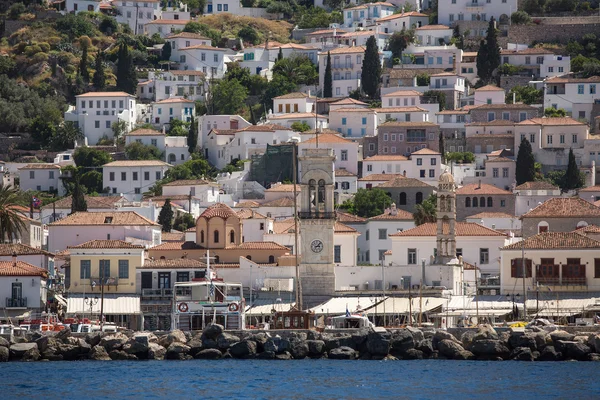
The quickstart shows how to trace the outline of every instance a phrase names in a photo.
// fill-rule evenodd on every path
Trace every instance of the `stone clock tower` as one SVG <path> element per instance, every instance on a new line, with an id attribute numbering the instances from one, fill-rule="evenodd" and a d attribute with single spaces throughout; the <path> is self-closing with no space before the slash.
<path id="1" fill-rule="evenodd" d="M 335 221 L 334 198 L 334 163 L 335 157 L 331 149 L 317 148 L 319 149 L 305 149 L 299 157 L 299 165 L 301 192 L 301 198 L 299 210 L 301 246 L 300 280 L 302 289 L 303 301 L 303 308 L 309 308 L 329 299 L 335 291 L 334 254 L 334 229 Z"/>

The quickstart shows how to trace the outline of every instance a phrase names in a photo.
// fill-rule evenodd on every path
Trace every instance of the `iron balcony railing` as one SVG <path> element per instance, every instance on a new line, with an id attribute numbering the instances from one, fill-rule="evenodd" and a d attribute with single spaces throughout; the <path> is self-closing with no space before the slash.
<path id="1" fill-rule="evenodd" d="M 9 297 L 7 298 L 6 299 L 6 308 L 26 308 L 27 306 L 27 298 L 13 298 Z"/>

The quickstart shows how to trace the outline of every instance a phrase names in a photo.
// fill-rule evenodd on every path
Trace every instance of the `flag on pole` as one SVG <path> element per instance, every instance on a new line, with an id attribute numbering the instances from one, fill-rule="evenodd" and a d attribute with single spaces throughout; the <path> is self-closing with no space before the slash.
<path id="1" fill-rule="evenodd" d="M 212 281 L 211 282 L 209 290 L 209 294 L 211 297 L 215 295 L 215 287 Z"/>
<path id="2" fill-rule="evenodd" d="M 351 315 L 348 309 L 348 305 L 346 305 L 346 317 L 350 317 Z"/>
<path id="3" fill-rule="evenodd" d="M 41 200 L 37 199 L 39 198 L 33 197 L 33 204 L 34 208 L 39 208 L 41 205 Z"/>

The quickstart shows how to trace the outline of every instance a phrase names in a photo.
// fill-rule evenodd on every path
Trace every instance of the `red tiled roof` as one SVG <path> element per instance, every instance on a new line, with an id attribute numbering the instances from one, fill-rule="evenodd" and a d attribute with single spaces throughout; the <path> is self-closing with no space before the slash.
<path id="1" fill-rule="evenodd" d="M 559 188 L 555 186 L 550 183 L 542 181 L 529 181 L 515 187 L 515 190 L 559 190 Z"/>
<path id="2" fill-rule="evenodd" d="M 268 218 L 266 216 L 251 209 L 250 209 L 245 208 L 238 211 L 237 212 L 238 217 L 241 219 L 264 219 Z"/>
<path id="3" fill-rule="evenodd" d="M 235 246 L 228 247 L 228 249 L 235 250 L 283 250 L 290 251 L 287 247 L 271 241 L 267 241 L 265 242 L 245 242 L 239 245 Z"/>
<path id="4" fill-rule="evenodd" d="M 590 186 L 579 190 L 579 192 L 596 192 L 600 191 L 600 185 L 595 185 L 597 186 Z"/>
<path id="5" fill-rule="evenodd" d="M 292 184 L 276 184 L 265 190 L 265 192 L 292 192 L 293 194 L 294 189 L 294 185 Z M 301 189 L 301 185 L 297 184 L 296 187 L 296 191 L 300 191 Z"/>
<path id="6" fill-rule="evenodd" d="M 395 177 L 399 177 L 406 178 L 401 174 L 387 174 L 383 173 L 385 174 L 371 174 L 367 176 L 358 179 L 358 181 L 377 181 L 386 182 L 395 178 Z"/>
<path id="7" fill-rule="evenodd" d="M 14 253 L 18 256 L 31 255 L 44 255 L 52 257 L 54 256 L 54 254 L 41 249 L 39 249 L 23 244 L 18 243 L 11 244 L 13 243 L 0 243 L 0 256 L 12 256 Z"/>
<path id="8" fill-rule="evenodd" d="M 462 222 L 456 222 L 455 227 L 456 236 L 505 236 L 505 234 L 496 230 L 474 223 Z M 437 223 L 425 223 L 414 228 L 389 235 L 391 237 L 397 237 L 404 236 L 408 237 L 419 236 L 437 236 Z M 449 223 L 443 223 L 443 234 L 449 234 Z"/>
<path id="9" fill-rule="evenodd" d="M 235 211 L 225 204 L 221 203 L 216 204 L 211 206 L 206 209 L 200 216 L 200 218 L 210 219 L 214 217 L 218 217 L 224 219 L 226 219 L 232 216 L 236 216 Z"/>
<path id="10" fill-rule="evenodd" d="M 334 171 L 336 177 L 349 177 L 356 176 L 356 175 L 345 169 L 336 169 L 335 172 Z"/>
<path id="11" fill-rule="evenodd" d="M 25 166 L 18 168 L 18 170 L 40 169 L 60 169 L 60 166 L 56 164 L 48 163 L 34 163 L 30 164 L 26 164 Z"/>
<path id="12" fill-rule="evenodd" d="M 466 217 L 468 219 L 474 219 L 493 218 L 515 218 L 515 216 L 507 213 L 497 212 L 482 212 L 477 214 Z"/>
<path id="13" fill-rule="evenodd" d="M 149 249 L 152 251 L 175 250 L 199 250 L 204 249 L 203 247 L 198 245 L 192 241 L 176 241 L 170 242 L 162 243 Z"/>
<path id="14" fill-rule="evenodd" d="M 14 262 L 12 261 L 0 261 L 0 276 L 40 276 L 46 278 L 48 274 L 47 270 L 34 266 L 28 263 L 22 261 L 18 261 Z"/>
<path id="15" fill-rule="evenodd" d="M 411 157 L 413 155 L 440 155 L 442 154 L 438 152 L 428 148 L 423 148 L 415 152 L 411 153 Z"/>
<path id="16" fill-rule="evenodd" d="M 240 202 L 235 205 L 235 208 L 256 208 L 260 206 L 260 203 L 251 200 L 247 200 L 247 201 Z"/>
<path id="17" fill-rule="evenodd" d="M 474 183 L 472 184 L 467 184 L 456 190 L 456 195 L 477 195 L 481 194 L 498 195 L 512 195 L 512 193 L 489 184 L 482 184 Z"/>
<path id="18" fill-rule="evenodd" d="M 293 207 L 294 205 L 294 200 L 291 198 L 287 197 L 283 197 L 267 202 L 263 203 L 259 206 L 264 207 Z"/>
<path id="19" fill-rule="evenodd" d="M 557 126 L 565 126 L 582 125 L 586 125 L 585 123 L 581 122 L 570 117 L 545 117 L 541 118 L 534 118 L 520 122 L 516 125 L 534 125 Z"/>
<path id="20" fill-rule="evenodd" d="M 185 234 L 182 232 L 163 232 L 165 231 L 161 232 L 161 242 L 177 241 L 181 241 L 185 239 Z"/>
<path id="21" fill-rule="evenodd" d="M 388 155 L 380 154 L 382 155 L 377 155 L 371 156 L 364 159 L 363 162 L 376 161 L 404 161 L 408 160 L 408 158 L 402 155 Z"/>
<path id="22" fill-rule="evenodd" d="M 331 144 L 334 143 L 353 143 L 351 140 L 343 138 L 342 136 L 328 133 L 318 134 L 318 142 L 322 144 L 327 143 Z M 317 143 L 317 137 L 315 137 L 302 142 L 301 141 L 301 145 L 309 144 L 313 144 Z"/>
<path id="23" fill-rule="evenodd" d="M 334 227 L 334 233 L 337 234 L 359 234 L 357 230 L 353 228 L 338 221 L 336 221 Z"/>
<path id="24" fill-rule="evenodd" d="M 77 212 L 55 222 L 48 224 L 50 226 L 87 226 L 100 225 L 123 226 L 159 226 L 158 224 L 132 211 L 124 211 L 122 212 Z"/>
<path id="25" fill-rule="evenodd" d="M 536 218 L 541 217 L 564 218 L 591 217 L 600 217 L 600 208 L 595 205 L 577 197 L 572 197 L 570 198 L 552 198 L 539 205 L 522 216 L 522 218 Z"/>
<path id="26" fill-rule="evenodd" d="M 145 247 L 141 245 L 136 245 L 120 240 L 92 240 L 78 245 L 72 246 L 67 246 L 68 249 L 144 249 Z"/>
<path id="27" fill-rule="evenodd" d="M 407 178 L 401 175 L 395 177 L 390 180 L 383 183 L 377 186 L 379 188 L 389 188 L 410 187 L 414 187 L 431 188 L 431 186 L 415 178 Z"/>
<path id="28" fill-rule="evenodd" d="M 591 248 L 595 249 L 600 248 L 600 241 L 595 240 L 576 232 L 544 232 L 515 243 L 502 247 L 501 250 L 516 250 L 527 249 L 544 250 L 567 249 L 587 249 Z"/>
<path id="29" fill-rule="evenodd" d="M 205 268 L 206 264 L 202 261 L 188 258 L 178 258 L 176 259 L 146 259 L 141 267 L 138 267 L 138 269 L 168 269 L 172 268 L 181 269 L 192 269 Z"/>
<path id="30" fill-rule="evenodd" d="M 192 179 L 190 180 L 178 180 L 167 183 L 166 183 L 162 186 L 189 186 L 202 185 L 206 185 L 215 182 L 211 182 L 203 179 Z"/>
<path id="31" fill-rule="evenodd" d="M 369 221 L 380 221 L 407 220 L 414 220 L 413 214 L 407 211 L 400 209 L 396 209 L 396 214 L 394 215 L 390 212 L 388 212 L 369 218 Z"/>
<path id="32" fill-rule="evenodd" d="M 141 128 L 131 131 L 125 135 L 130 136 L 160 136 L 164 135 L 164 133 L 160 131 L 152 129 Z"/>
<path id="33" fill-rule="evenodd" d="M 368 220 L 366 218 L 360 217 L 349 213 L 338 211 L 336 211 L 336 220 L 345 223 L 360 223 L 365 222 Z"/>
<path id="34" fill-rule="evenodd" d="M 504 92 L 504 89 L 498 87 L 494 85 L 486 85 L 475 90 L 475 92 L 490 91 L 500 91 Z"/>

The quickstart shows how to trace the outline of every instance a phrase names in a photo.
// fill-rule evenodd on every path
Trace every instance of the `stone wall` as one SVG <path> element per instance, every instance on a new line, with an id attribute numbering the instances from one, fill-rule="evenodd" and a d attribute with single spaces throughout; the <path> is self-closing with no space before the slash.
<path id="1" fill-rule="evenodd" d="M 566 43 L 572 40 L 579 40 L 584 35 L 588 33 L 593 33 L 600 36 L 600 19 L 596 18 L 596 22 L 590 23 L 562 23 L 523 25 L 511 25 L 508 34 L 507 41 L 510 43 L 532 44 L 534 42 L 553 42 Z"/>
<path id="2" fill-rule="evenodd" d="M 466 143 L 466 151 L 476 153 L 475 149 L 477 145 L 481 147 L 479 152 L 483 152 L 487 153 L 487 146 L 493 146 L 492 151 L 504 149 L 513 149 L 514 145 L 514 135 L 506 134 L 483 134 L 479 135 L 475 135 L 467 138 Z"/>
<path id="3" fill-rule="evenodd" d="M 571 218 L 567 217 L 563 218 L 539 218 L 527 217 L 522 219 L 522 232 L 525 237 L 529 237 L 538 234 L 538 224 L 543 221 L 549 224 L 548 232 L 570 232 L 577 229 L 577 225 L 580 221 L 584 221 L 591 225 L 600 225 L 600 218 L 591 218 L 575 217 Z"/>
<path id="4" fill-rule="evenodd" d="M 528 86 L 529 82 L 532 78 L 528 75 L 515 75 L 511 76 L 507 75 L 502 75 L 500 78 L 500 85 L 498 85 L 508 93 L 513 88 L 517 86 Z"/>

